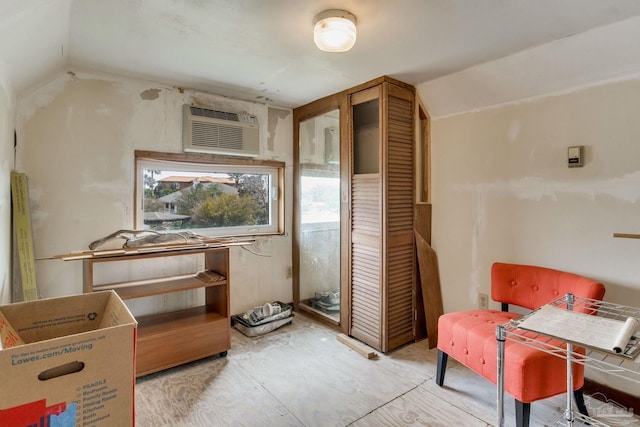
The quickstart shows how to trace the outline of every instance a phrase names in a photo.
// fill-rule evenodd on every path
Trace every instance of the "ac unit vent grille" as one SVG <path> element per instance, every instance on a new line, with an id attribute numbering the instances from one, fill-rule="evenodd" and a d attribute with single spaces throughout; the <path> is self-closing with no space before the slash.
<path id="1" fill-rule="evenodd" d="M 221 148 L 239 150 L 243 150 L 243 133 L 242 128 L 206 123 L 192 122 L 192 138 L 191 142 L 193 146 L 208 148 Z"/>
<path id="2" fill-rule="evenodd" d="M 239 120 L 238 114 L 234 113 L 207 109 L 195 107 L 191 106 L 190 108 L 192 116 L 205 117 L 232 121 L 239 122 Z"/>
<path id="3" fill-rule="evenodd" d="M 241 156 L 259 156 L 259 128 L 257 119 L 254 115 L 220 111 L 184 105 L 183 110 L 183 151 L 188 152 L 208 153 Z"/>

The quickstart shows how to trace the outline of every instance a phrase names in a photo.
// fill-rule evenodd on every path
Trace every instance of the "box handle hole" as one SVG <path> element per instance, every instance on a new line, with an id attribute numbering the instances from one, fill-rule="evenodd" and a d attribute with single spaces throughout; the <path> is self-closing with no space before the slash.
<path id="1" fill-rule="evenodd" d="M 74 361 L 48 369 L 42 372 L 38 376 L 38 380 L 44 381 L 59 377 L 70 374 L 82 371 L 85 365 L 84 362 Z"/>

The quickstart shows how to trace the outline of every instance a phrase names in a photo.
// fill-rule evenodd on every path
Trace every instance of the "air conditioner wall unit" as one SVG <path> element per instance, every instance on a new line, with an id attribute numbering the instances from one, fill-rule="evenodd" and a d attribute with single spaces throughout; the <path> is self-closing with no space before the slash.
<path id="1" fill-rule="evenodd" d="M 183 108 L 183 151 L 187 152 L 217 154 L 254 157 L 259 155 L 259 124 L 255 115 L 206 109 L 185 104 Z"/>

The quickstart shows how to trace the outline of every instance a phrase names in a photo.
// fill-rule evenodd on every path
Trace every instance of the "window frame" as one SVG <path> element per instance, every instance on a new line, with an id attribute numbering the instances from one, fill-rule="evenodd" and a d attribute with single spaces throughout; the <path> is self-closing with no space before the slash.
<path id="1" fill-rule="evenodd" d="M 146 166 L 156 164 L 161 165 L 166 169 L 180 170 L 181 165 L 184 170 L 199 168 L 215 167 L 219 169 L 211 172 L 216 172 L 221 169 L 231 169 L 235 172 L 258 173 L 266 173 L 272 176 L 270 192 L 270 224 L 246 226 L 211 228 L 199 228 L 175 230 L 176 232 L 188 230 L 207 237 L 233 237 L 265 235 L 284 235 L 284 183 L 285 163 L 280 161 L 189 153 L 171 153 L 135 150 L 134 161 L 135 178 L 134 183 L 134 229 L 143 230 L 144 226 L 143 220 L 144 216 L 143 206 L 144 196 L 144 180 L 143 171 Z"/>

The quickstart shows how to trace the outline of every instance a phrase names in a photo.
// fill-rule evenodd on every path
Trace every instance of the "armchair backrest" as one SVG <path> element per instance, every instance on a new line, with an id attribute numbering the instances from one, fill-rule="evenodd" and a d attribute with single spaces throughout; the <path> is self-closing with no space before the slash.
<path id="1" fill-rule="evenodd" d="M 575 274 L 542 267 L 526 265 L 502 263 L 494 263 L 491 272 L 491 294 L 493 300 L 506 304 L 514 304 L 532 310 L 536 309 L 569 293 L 582 297 L 598 300 L 603 298 L 605 291 L 604 285 L 594 280 Z"/>

